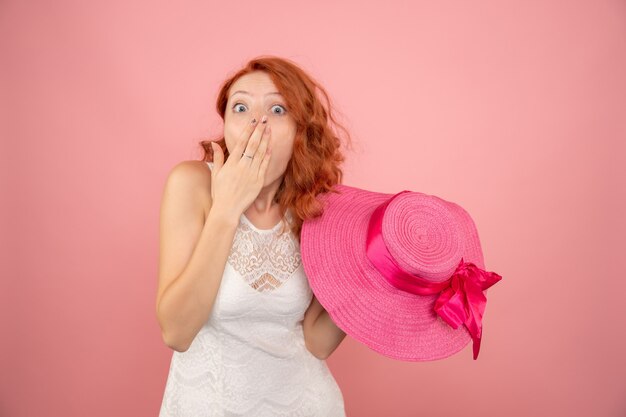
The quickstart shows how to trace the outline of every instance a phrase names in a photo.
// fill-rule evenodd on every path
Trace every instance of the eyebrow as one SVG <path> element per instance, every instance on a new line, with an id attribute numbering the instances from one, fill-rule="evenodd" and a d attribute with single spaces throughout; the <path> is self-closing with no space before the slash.
<path id="1" fill-rule="evenodd" d="M 231 97 L 238 93 L 247 95 L 251 95 L 249 92 L 241 90 L 237 90 L 229 97 Z M 278 95 L 282 95 L 278 92 L 271 92 L 264 95 L 268 96 L 266 95 L 273 95 L 271 94 Z"/>

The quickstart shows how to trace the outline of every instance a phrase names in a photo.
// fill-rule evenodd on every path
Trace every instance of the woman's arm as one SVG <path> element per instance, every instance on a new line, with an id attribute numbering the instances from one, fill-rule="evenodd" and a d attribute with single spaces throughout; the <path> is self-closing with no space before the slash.
<path id="1" fill-rule="evenodd" d="M 326 360 L 339 345 L 347 334 L 335 324 L 328 313 L 319 302 L 314 294 L 311 303 L 304 315 L 303 325 L 303 329 L 306 347 L 317 359 Z"/>
<path id="2" fill-rule="evenodd" d="M 204 218 L 203 200 L 200 196 L 200 188 L 206 193 L 210 193 L 210 176 L 201 170 L 206 168 L 204 161 L 198 168 L 198 161 L 182 161 L 169 173 L 164 189 L 160 213 L 160 245 L 158 286 L 156 304 L 156 314 L 165 344 L 174 350 L 181 352 L 186 351 L 203 325 L 209 318 L 221 281 L 227 259 L 234 237 L 238 221 L 236 213 L 218 206 L 211 201 L 209 214 Z"/>

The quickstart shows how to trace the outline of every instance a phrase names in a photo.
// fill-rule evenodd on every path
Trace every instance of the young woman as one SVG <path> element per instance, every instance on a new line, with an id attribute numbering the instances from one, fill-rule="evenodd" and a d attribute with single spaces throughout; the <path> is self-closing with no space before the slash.
<path id="1" fill-rule="evenodd" d="M 217 98 L 217 109 L 224 122 L 223 138 L 200 142 L 206 154 L 202 161 L 183 161 L 172 169 L 166 181 L 161 208 L 159 280 L 156 311 L 164 342 L 174 350 L 159 417 L 221 416 L 345 416 L 343 396 L 325 361 L 345 337 L 345 333 L 334 324 L 309 287 L 300 256 L 299 236 L 303 221 L 321 215 L 321 206 L 316 199 L 316 195 L 329 191 L 341 181 L 342 172 L 338 165 L 345 159 L 339 150 L 340 141 L 333 131 L 331 123 L 348 132 L 334 120 L 325 90 L 294 63 L 278 57 L 261 57 L 251 61 L 223 84 Z M 317 97 L 318 90 L 324 94 L 326 106 Z"/>

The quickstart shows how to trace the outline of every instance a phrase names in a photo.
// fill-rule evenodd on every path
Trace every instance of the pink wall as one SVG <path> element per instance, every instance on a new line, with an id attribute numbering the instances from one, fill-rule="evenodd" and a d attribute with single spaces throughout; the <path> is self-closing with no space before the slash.
<path id="1" fill-rule="evenodd" d="M 201 156 L 195 142 L 222 128 L 213 106 L 219 82 L 251 57 L 269 52 L 296 60 L 327 88 L 359 146 L 357 152 L 348 154 L 345 183 L 386 193 L 409 189 L 435 194 L 463 205 L 473 216 L 480 232 L 488 268 L 504 277 L 490 292 L 480 357 L 473 362 L 470 346 L 447 360 L 422 363 L 399 362 L 383 357 L 347 337 L 328 362 L 344 393 L 348 416 L 508 417 L 527 416 L 626 416 L 626 277 L 621 262 L 625 254 L 626 72 L 626 4 L 622 1 L 584 1 L 322 2 L 131 2 L 3 1 L 0 7 L 0 68 L 2 219 L 0 305 L 0 415 L 10 417 L 43 416 L 156 416 L 160 405 L 171 352 L 162 342 L 154 311 L 157 277 L 159 204 L 165 175 L 176 162 Z"/>

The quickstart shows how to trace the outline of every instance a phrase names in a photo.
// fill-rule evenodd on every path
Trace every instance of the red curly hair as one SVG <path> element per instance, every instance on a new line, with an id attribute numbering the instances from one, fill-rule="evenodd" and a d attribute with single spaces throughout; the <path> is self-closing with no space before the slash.
<path id="1" fill-rule="evenodd" d="M 332 187 L 342 181 L 343 173 L 339 166 L 345 159 L 340 150 L 341 142 L 332 127 L 337 127 L 345 133 L 347 144 L 351 145 L 350 133 L 333 117 L 329 97 L 324 88 L 296 64 L 288 59 L 266 55 L 252 59 L 241 69 L 223 83 L 217 97 L 216 109 L 224 121 L 229 89 L 238 78 L 253 71 L 263 71 L 268 74 L 279 91 L 285 99 L 287 107 L 297 126 L 292 156 L 287 166 L 283 180 L 276 194 L 275 202 L 279 203 L 282 217 L 289 207 L 293 215 L 293 223 L 291 230 L 299 241 L 303 221 L 320 216 L 324 210 L 316 195 L 327 192 L 338 192 Z M 211 142 L 215 141 L 223 149 L 225 162 L 229 155 L 223 134 L 216 140 L 202 140 L 199 145 L 204 149 L 203 161 L 213 161 Z M 324 98 L 325 104 L 317 96 L 318 90 Z"/>

